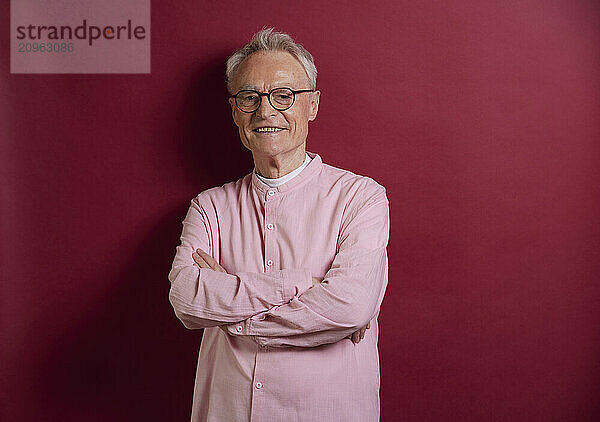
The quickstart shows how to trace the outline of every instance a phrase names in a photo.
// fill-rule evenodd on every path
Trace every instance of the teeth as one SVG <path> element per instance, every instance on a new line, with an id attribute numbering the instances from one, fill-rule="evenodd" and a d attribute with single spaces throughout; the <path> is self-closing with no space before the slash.
<path id="1" fill-rule="evenodd" d="M 284 129 L 272 127 L 262 127 L 264 128 L 259 128 L 255 129 L 255 131 L 260 132 L 277 132 L 282 130 Z"/>

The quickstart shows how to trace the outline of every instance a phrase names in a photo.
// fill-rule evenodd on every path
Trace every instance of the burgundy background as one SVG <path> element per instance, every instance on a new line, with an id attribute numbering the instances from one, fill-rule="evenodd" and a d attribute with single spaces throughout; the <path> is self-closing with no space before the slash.
<path id="1" fill-rule="evenodd" d="M 311 127 L 307 150 L 320 153 L 325 162 L 370 176 L 387 187 L 391 206 L 390 282 L 381 313 L 382 420 L 389 421 L 590 421 L 600 418 L 600 48 L 600 8 L 596 1 L 328 2 L 323 1 L 159 2 L 152 3 L 152 73 L 148 75 L 9 75 L 9 2 L 1 2 L 1 182 L 1 420 L 10 421 L 188 420 L 200 332 L 186 330 L 175 317 L 169 303 L 167 275 L 190 199 L 202 190 L 243 176 L 252 169 L 251 155 L 242 148 L 230 117 L 223 78 L 224 59 L 265 24 L 291 33 L 315 55 L 322 95 L 319 117 Z"/>

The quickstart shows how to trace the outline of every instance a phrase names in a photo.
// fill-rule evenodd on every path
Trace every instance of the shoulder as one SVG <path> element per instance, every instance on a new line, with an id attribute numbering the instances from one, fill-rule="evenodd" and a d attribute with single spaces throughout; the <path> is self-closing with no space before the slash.
<path id="1" fill-rule="evenodd" d="M 389 219 L 389 202 L 387 197 L 386 188 L 380 183 L 371 177 L 355 173 L 351 171 L 324 164 L 322 172 L 323 180 L 327 180 L 331 188 L 329 192 L 337 192 L 337 201 L 343 205 L 343 210 L 341 230 L 344 231 L 361 224 L 380 222 L 381 228 L 387 227 Z"/>
<path id="2" fill-rule="evenodd" d="M 229 182 L 222 185 L 209 188 L 201 192 L 195 197 L 192 199 L 192 203 L 195 203 L 206 209 L 216 209 L 232 203 L 231 198 L 238 197 L 243 190 L 248 190 L 251 183 L 251 174 L 249 174 L 235 181 Z"/>
<path id="3" fill-rule="evenodd" d="M 386 192 L 386 188 L 380 183 L 371 177 L 328 165 L 323 165 L 324 178 L 333 181 L 339 189 L 331 189 L 339 192 L 338 200 L 343 206 L 338 238 L 338 248 L 343 244 L 358 242 L 359 237 L 362 248 L 372 248 L 385 247 L 388 241 L 389 233 L 389 203 Z"/>
<path id="4" fill-rule="evenodd" d="M 322 173 L 323 178 L 336 187 L 347 200 L 359 204 L 378 198 L 383 199 L 387 202 L 386 188 L 381 184 L 369 176 L 358 174 L 351 171 L 332 166 L 327 164 L 323 164 Z"/>

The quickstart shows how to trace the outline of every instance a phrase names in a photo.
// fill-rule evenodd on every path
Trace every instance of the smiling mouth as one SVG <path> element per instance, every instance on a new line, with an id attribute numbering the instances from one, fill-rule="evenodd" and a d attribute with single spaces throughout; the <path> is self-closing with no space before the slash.
<path id="1" fill-rule="evenodd" d="M 287 130 L 286 129 L 275 127 L 262 127 L 254 129 L 253 128 L 253 132 L 262 133 L 268 133 L 279 132 L 285 130 Z"/>

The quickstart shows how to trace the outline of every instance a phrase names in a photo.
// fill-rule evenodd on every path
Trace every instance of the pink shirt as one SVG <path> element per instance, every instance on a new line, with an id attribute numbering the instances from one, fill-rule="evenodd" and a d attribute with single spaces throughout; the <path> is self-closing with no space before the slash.
<path id="1" fill-rule="evenodd" d="M 312 160 L 298 175 L 280 186 L 270 188 L 252 172 L 237 181 L 203 191 L 193 200 L 184 220 L 181 239 L 168 277 L 171 283 L 169 298 L 177 316 L 188 329 L 205 329 L 198 358 L 191 421 L 379 421 L 379 369 L 377 317 L 387 284 L 388 266 L 386 249 L 389 235 L 389 209 L 385 188 L 372 179 L 322 163 L 320 155 L 308 152 Z M 191 254 L 198 247 L 210 254 L 227 270 L 227 274 L 195 266 Z M 370 322 L 363 341 L 356 344 L 346 337 Z M 312 276 L 325 278 L 313 286 Z"/>

